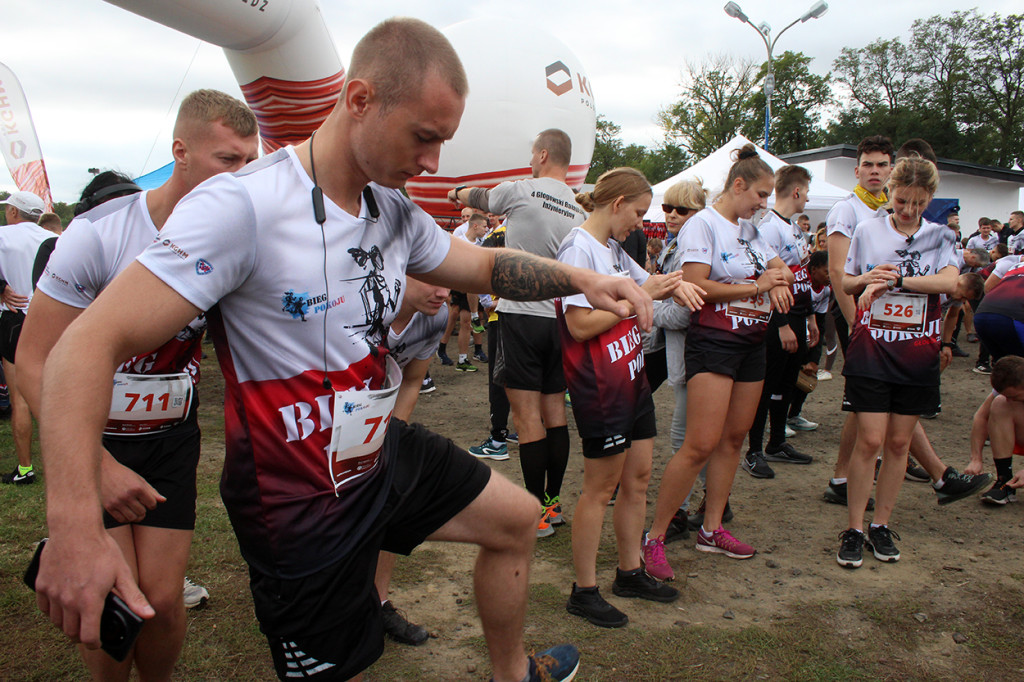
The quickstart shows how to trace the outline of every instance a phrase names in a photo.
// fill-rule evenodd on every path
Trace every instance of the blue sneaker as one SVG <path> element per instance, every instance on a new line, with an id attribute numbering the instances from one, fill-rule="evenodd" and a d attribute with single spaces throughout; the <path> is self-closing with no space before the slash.
<path id="1" fill-rule="evenodd" d="M 489 436 L 480 445 L 471 447 L 467 450 L 470 454 L 479 459 L 489 459 L 499 461 L 509 460 L 509 457 L 506 443 L 495 444 Z"/>
<path id="2" fill-rule="evenodd" d="M 507 432 L 506 437 L 506 442 L 511 443 L 518 444 L 519 442 L 518 434 L 515 432 Z"/>
<path id="3" fill-rule="evenodd" d="M 529 657 L 529 678 L 530 682 L 545 680 L 552 680 L 556 682 L 568 682 L 575 678 L 579 668 L 580 658 L 577 648 L 573 645 L 563 644 L 551 648 Z"/>
<path id="4" fill-rule="evenodd" d="M 437 354 L 438 358 L 440 359 L 443 366 L 450 366 L 454 364 L 454 363 L 447 354 L 447 353 L 443 351 L 439 351 Z"/>

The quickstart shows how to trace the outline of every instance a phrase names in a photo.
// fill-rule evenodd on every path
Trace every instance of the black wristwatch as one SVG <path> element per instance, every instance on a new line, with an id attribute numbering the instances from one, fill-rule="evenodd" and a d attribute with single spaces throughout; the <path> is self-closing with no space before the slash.
<path id="1" fill-rule="evenodd" d="M 948 348 L 953 349 L 955 346 L 955 344 L 950 342 L 942 342 L 941 344 L 941 348 Z"/>
<path id="2" fill-rule="evenodd" d="M 462 186 L 457 186 L 454 191 L 456 200 L 458 200 L 458 195 L 459 191 L 460 191 L 467 188 L 467 186 L 465 185 L 460 185 Z"/>

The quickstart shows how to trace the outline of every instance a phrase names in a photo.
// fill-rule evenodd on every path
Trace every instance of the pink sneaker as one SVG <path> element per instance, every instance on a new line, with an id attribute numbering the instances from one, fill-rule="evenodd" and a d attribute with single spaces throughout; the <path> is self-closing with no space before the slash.
<path id="1" fill-rule="evenodd" d="M 720 553 L 735 559 L 747 559 L 753 557 L 756 552 L 753 547 L 734 538 L 731 533 L 722 527 L 708 534 L 701 526 L 697 534 L 696 549 L 705 552 Z"/>
<path id="2" fill-rule="evenodd" d="M 642 548 L 642 556 L 644 565 L 647 573 L 658 580 L 665 581 L 669 581 L 674 579 L 674 573 L 665 556 L 664 535 L 651 539 L 646 533 Z"/>

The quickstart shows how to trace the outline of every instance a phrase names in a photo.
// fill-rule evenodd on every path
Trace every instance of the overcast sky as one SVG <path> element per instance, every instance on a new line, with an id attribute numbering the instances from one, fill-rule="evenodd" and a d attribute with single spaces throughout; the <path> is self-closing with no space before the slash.
<path id="1" fill-rule="evenodd" d="M 55 200 L 74 201 L 89 178 L 88 167 L 117 168 L 135 177 L 170 162 L 170 128 L 180 96 L 200 87 L 211 87 L 242 96 L 221 49 L 97 0 L 1 0 L 4 32 L 0 57 L 19 77 L 27 96 L 41 144 Z M 621 126 L 625 142 L 652 145 L 662 139 L 654 115 L 677 98 L 683 64 L 719 52 L 763 61 L 766 49 L 754 30 L 722 12 L 724 1 L 648 0 L 627 5 L 606 0 L 572 3 L 531 0 L 454 2 L 321 0 L 324 15 L 345 66 L 357 39 L 381 19 L 396 15 L 416 16 L 440 28 L 469 18 L 488 17 L 534 20 L 557 36 L 576 53 L 589 75 L 598 112 Z M 792 27 L 778 42 L 776 54 L 792 49 L 813 56 L 812 70 L 824 74 L 844 46 L 861 47 L 879 37 L 906 37 L 913 20 L 965 7 L 955 0 L 899 0 L 878 6 L 852 0 L 833 0 L 825 17 Z M 814 0 L 743 0 L 739 4 L 754 23 L 766 21 L 777 31 L 804 13 Z M 983 13 L 1021 11 L 1020 0 L 990 0 L 977 5 Z M 15 190 L 10 174 L 1 169 L 0 189 Z M 502 50 L 502 35 L 494 35 L 494 50 Z"/>

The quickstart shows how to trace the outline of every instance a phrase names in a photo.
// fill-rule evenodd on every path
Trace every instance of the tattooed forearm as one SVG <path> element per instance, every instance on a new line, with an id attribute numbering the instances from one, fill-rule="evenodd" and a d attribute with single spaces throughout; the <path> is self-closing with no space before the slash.
<path id="1" fill-rule="evenodd" d="M 567 269 L 561 266 L 555 261 L 540 258 L 525 252 L 513 250 L 503 250 L 495 255 L 491 284 L 494 293 L 503 298 L 514 300 L 541 300 L 578 293 L 578 289 L 572 283 Z"/>

